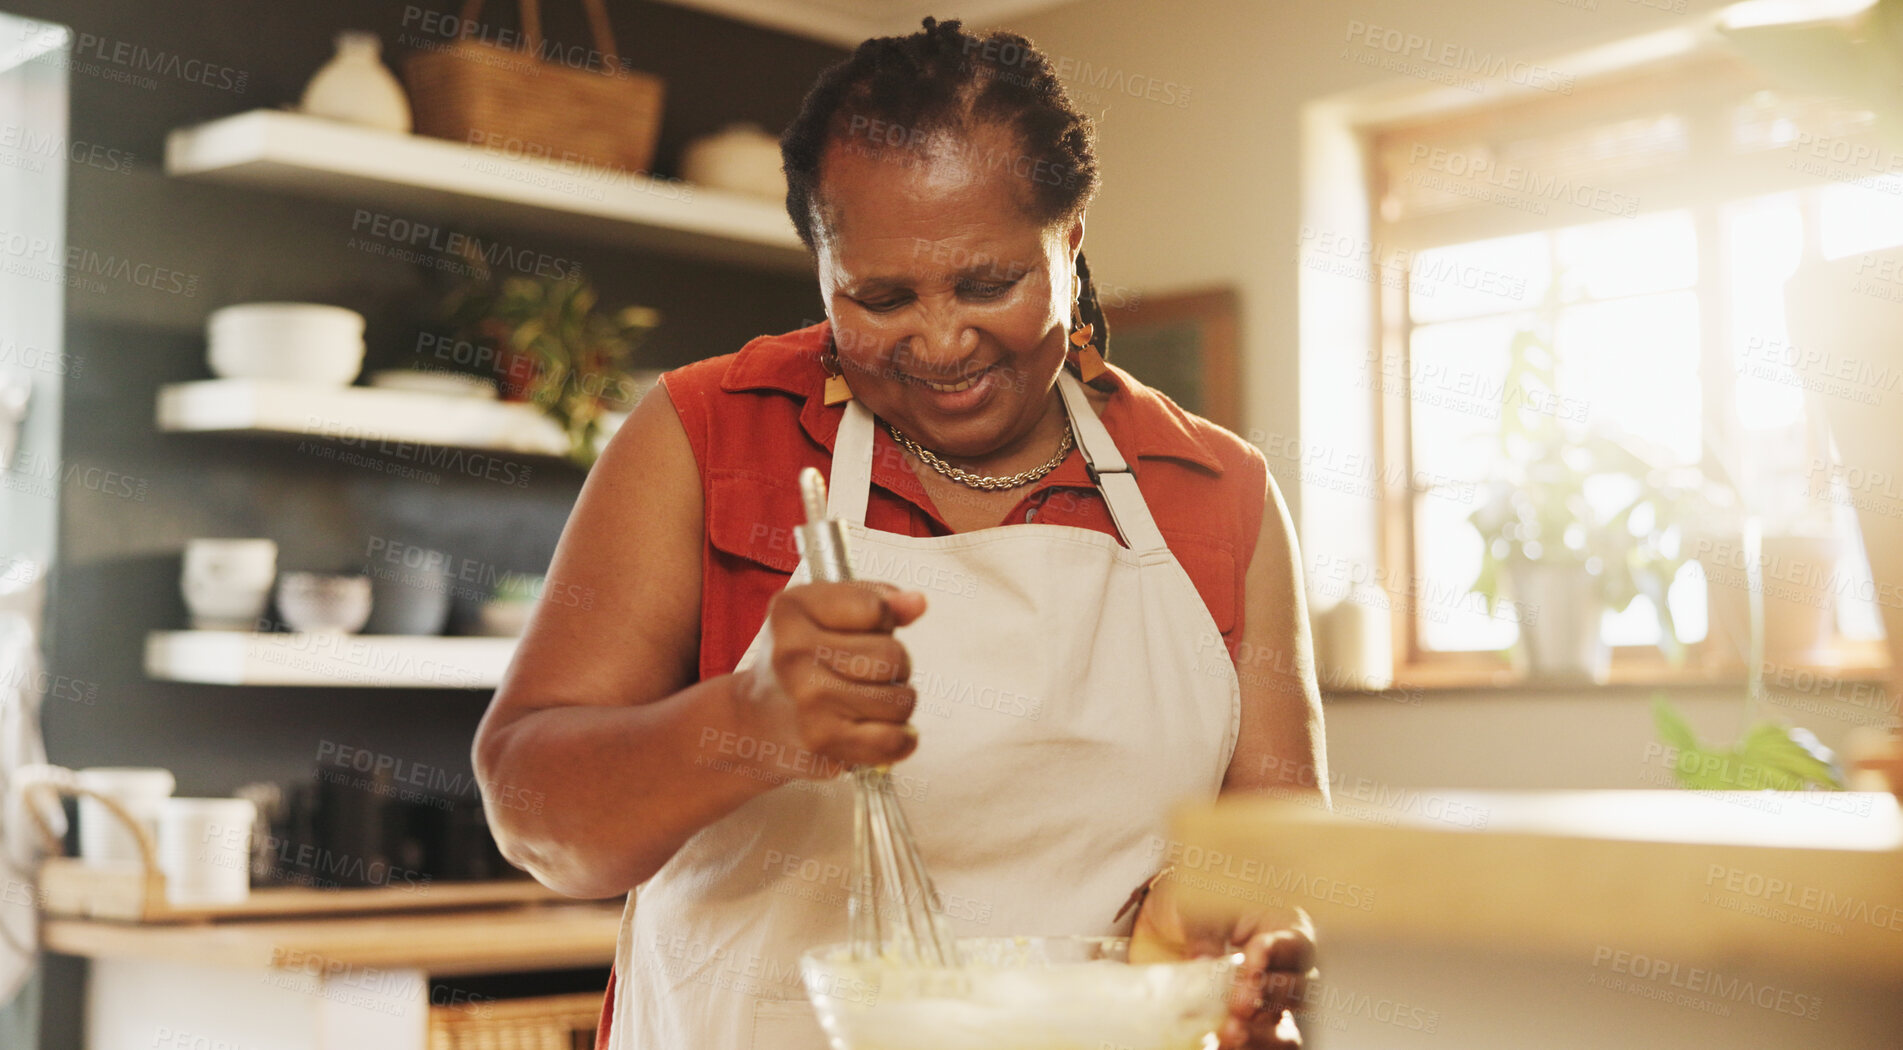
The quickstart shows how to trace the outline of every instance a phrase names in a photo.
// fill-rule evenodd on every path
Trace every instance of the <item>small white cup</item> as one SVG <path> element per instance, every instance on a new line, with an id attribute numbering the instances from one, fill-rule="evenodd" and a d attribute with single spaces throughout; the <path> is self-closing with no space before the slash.
<path id="1" fill-rule="evenodd" d="M 189 540 L 184 551 L 181 589 L 192 616 L 192 627 L 202 630 L 229 630 L 252 629 L 263 615 L 276 574 L 278 548 L 271 539 L 224 539 L 202 538 Z"/>
<path id="2" fill-rule="evenodd" d="M 166 878 L 168 900 L 176 906 L 240 904 L 248 898 L 252 831 L 257 815 L 256 803 L 243 798 L 170 798 L 161 805 L 158 818 L 159 865 Z"/>
<path id="3" fill-rule="evenodd" d="M 160 806 L 175 791 L 175 778 L 170 771 L 160 768 L 121 767 L 100 767 L 79 770 L 76 776 L 80 786 L 110 797 L 124 806 L 149 834 L 156 835 L 156 824 Z M 141 859 L 134 833 L 102 803 L 91 797 L 81 796 L 78 803 L 79 846 L 82 862 L 91 865 L 138 863 Z"/>

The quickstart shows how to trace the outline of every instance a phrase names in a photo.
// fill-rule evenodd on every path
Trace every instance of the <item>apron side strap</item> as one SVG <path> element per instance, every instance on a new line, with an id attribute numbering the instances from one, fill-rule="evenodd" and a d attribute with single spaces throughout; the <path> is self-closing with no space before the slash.
<path id="1" fill-rule="evenodd" d="M 1111 517 L 1129 549 L 1139 553 L 1168 548 L 1167 544 L 1151 515 L 1133 474 L 1125 471 L 1098 474 L 1098 483 Z"/>

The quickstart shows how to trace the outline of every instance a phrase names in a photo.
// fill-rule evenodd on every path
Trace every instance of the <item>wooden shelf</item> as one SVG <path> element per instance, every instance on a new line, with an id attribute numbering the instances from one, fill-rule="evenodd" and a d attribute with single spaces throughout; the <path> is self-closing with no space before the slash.
<path id="1" fill-rule="evenodd" d="M 577 903 L 365 917 L 207 923 L 194 925 L 144 926 L 76 919 L 47 919 L 42 925 L 42 940 L 50 951 L 96 959 L 140 959 L 169 965 L 185 960 L 196 966 L 297 969 L 314 958 L 339 967 L 413 967 L 443 976 L 607 965 L 613 958 L 621 911 L 619 902 L 610 905 Z"/>
<path id="2" fill-rule="evenodd" d="M 385 212 L 385 221 L 413 224 L 434 219 L 510 223 L 659 252 L 789 271 L 807 268 L 807 255 L 781 205 L 700 186 L 627 173 L 510 156 L 451 141 L 386 132 L 275 110 L 255 110 L 169 133 L 164 168 L 172 176 L 345 201 Z M 392 249 L 408 246 L 393 239 Z"/>
<path id="3" fill-rule="evenodd" d="M 233 685 L 276 686 L 320 686 L 336 688 L 492 688 L 498 684 L 516 648 L 517 638 L 259 633 L 232 631 L 156 631 L 147 635 L 144 663 L 147 676 L 157 680 Z"/>
<path id="4" fill-rule="evenodd" d="M 43 863 L 39 883 L 42 913 L 50 917 L 93 919 L 160 925 L 198 922 L 371 914 L 395 914 L 561 902 L 567 899 L 531 879 L 455 881 L 414 881 L 398 886 L 320 888 L 297 886 L 254 887 L 242 903 L 210 905 L 172 905 L 165 897 L 164 875 L 145 871 L 138 863 L 90 864 L 74 858 L 53 857 Z"/>
<path id="5" fill-rule="evenodd" d="M 164 385 L 158 391 L 156 408 L 157 428 L 170 432 L 213 432 L 314 438 L 356 448 L 374 458 L 403 457 L 403 450 L 379 447 L 408 444 L 493 451 L 536 456 L 563 456 L 570 447 L 565 433 L 546 414 L 526 403 L 446 396 L 372 387 L 326 387 L 280 381 L 216 379 Z M 421 457 L 409 465 L 428 471 L 430 461 Z"/>

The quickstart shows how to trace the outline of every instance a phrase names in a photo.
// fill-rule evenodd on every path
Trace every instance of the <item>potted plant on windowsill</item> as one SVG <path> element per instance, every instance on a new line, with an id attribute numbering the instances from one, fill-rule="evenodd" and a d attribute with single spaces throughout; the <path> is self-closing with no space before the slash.
<path id="1" fill-rule="evenodd" d="M 1481 567 L 1470 589 L 1485 598 L 1489 615 L 1501 615 L 1503 600 L 1520 629 L 1514 655 L 1530 679 L 1605 681 L 1610 667 L 1609 651 L 1599 630 L 1603 610 L 1622 612 L 1641 594 L 1649 599 L 1658 617 L 1660 646 L 1675 664 L 1683 655 L 1667 593 L 1689 555 L 1683 536 L 1693 522 L 1732 502 L 1730 486 L 1689 467 L 1658 467 L 1614 433 L 1568 425 L 1556 408 L 1567 403 L 1555 396 L 1558 362 L 1538 333 L 1528 329 L 1515 336 L 1501 393 L 1499 445 L 1506 468 L 1485 487 L 1485 499 L 1468 518 L 1483 542 Z"/>

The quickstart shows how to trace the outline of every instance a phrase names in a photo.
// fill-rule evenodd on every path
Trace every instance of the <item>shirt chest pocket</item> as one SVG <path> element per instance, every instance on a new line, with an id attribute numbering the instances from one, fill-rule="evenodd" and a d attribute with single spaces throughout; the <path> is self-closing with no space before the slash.
<path id="1" fill-rule="evenodd" d="M 753 474 L 727 474 L 710 480 L 703 514 L 710 552 L 703 570 L 700 669 L 703 679 L 733 671 L 763 624 L 773 596 L 785 587 L 800 558 L 794 530 L 799 504 L 794 487 Z"/>
<path id="2" fill-rule="evenodd" d="M 712 478 L 706 492 L 705 520 L 709 542 L 719 552 L 781 574 L 791 574 L 801 559 L 795 529 L 800 517 L 798 493 L 792 484 L 776 482 L 756 474 L 727 474 Z"/>

